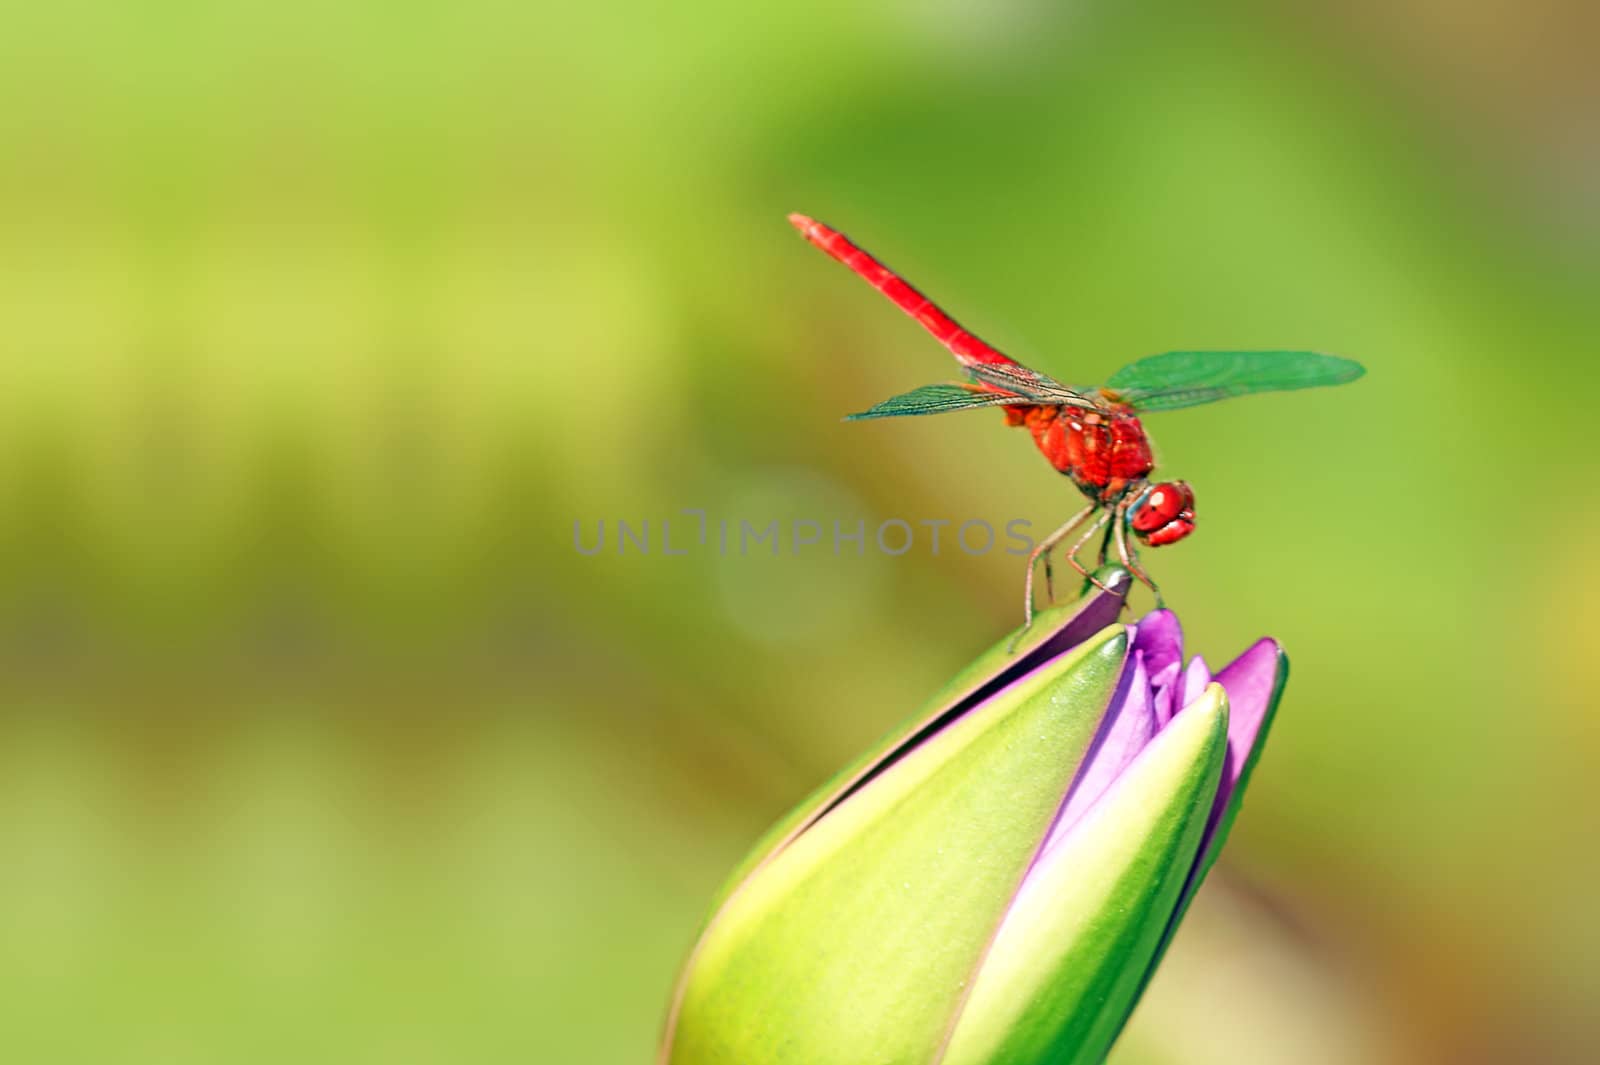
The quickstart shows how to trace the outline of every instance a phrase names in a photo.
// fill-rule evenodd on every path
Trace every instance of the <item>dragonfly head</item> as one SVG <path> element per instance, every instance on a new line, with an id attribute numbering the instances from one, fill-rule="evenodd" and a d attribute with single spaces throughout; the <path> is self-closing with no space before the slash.
<path id="1" fill-rule="evenodd" d="M 1128 519 L 1131 529 L 1144 545 L 1154 547 L 1175 543 L 1191 533 L 1195 525 L 1194 492 L 1184 481 L 1158 483 L 1149 487 L 1129 510 Z"/>

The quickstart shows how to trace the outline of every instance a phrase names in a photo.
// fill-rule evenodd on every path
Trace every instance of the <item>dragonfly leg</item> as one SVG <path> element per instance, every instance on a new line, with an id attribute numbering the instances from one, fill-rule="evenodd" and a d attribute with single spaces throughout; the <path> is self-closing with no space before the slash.
<path id="1" fill-rule="evenodd" d="M 1092 575 L 1090 571 L 1077 560 L 1077 555 L 1094 535 L 1112 516 L 1111 511 L 1106 511 L 1095 521 L 1075 543 L 1065 556 L 1068 561 L 1079 574 L 1088 579 L 1103 590 L 1109 590 Z M 1108 526 L 1106 534 L 1109 538 L 1110 530 Z"/>
<path id="2" fill-rule="evenodd" d="M 1029 557 L 1024 590 L 1024 625 L 1012 640 L 1009 650 L 1014 652 L 1017 643 L 1031 626 L 1034 614 L 1034 575 L 1036 564 L 1042 555 L 1048 560 L 1048 554 L 1069 534 L 1092 516 L 1101 505 L 1094 503 L 1079 512 L 1035 546 Z"/>
<path id="3" fill-rule="evenodd" d="M 1044 564 L 1047 598 L 1049 602 L 1054 603 L 1053 578 L 1051 551 L 1071 530 L 1087 516 L 1085 512 L 1081 512 L 1048 538 L 1048 546 L 1043 549 L 1042 557 Z M 1065 555 L 1068 561 L 1083 577 L 1090 577 L 1089 572 L 1076 561 L 1076 556 L 1084 544 L 1105 521 L 1103 514 Z M 1090 507 L 1087 512 L 1092 512 L 1094 508 Z M 1094 582 L 1105 590 L 1104 586 Z"/>
<path id="4" fill-rule="evenodd" d="M 1098 581 L 1094 579 L 1090 571 L 1077 561 L 1077 556 L 1096 531 L 1106 524 L 1109 512 L 1101 515 L 1064 555 L 1069 564 L 1082 576 L 1088 579 L 1103 590 L 1110 590 Z M 1042 556 L 1044 564 L 1047 598 L 1050 602 L 1054 602 L 1052 561 L 1050 552 L 1046 551 Z M 1107 527 L 1107 538 L 1111 532 Z"/>
<path id="5" fill-rule="evenodd" d="M 1109 560 L 1110 550 L 1116 525 L 1112 524 L 1106 526 L 1098 554 L 1098 566 L 1105 566 Z"/>
<path id="6" fill-rule="evenodd" d="M 1165 609 L 1164 599 L 1159 588 L 1144 570 L 1140 567 L 1136 550 L 1132 549 L 1128 540 L 1125 514 L 1128 506 L 1119 506 L 1114 524 L 1116 541 L 1120 559 L 1129 571 L 1138 579 L 1149 587 L 1155 596 L 1157 609 Z"/>

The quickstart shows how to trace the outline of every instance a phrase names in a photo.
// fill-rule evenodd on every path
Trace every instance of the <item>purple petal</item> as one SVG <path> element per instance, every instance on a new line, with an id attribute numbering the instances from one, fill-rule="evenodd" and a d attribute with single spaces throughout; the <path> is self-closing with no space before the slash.
<path id="1" fill-rule="evenodd" d="M 1182 665 L 1183 649 L 1183 636 L 1181 626 L 1175 614 L 1167 610 L 1158 610 L 1147 615 L 1136 624 L 1137 633 L 1133 645 L 1134 650 L 1142 653 L 1154 696 L 1154 712 L 1159 723 L 1164 725 L 1182 704 L 1175 704 L 1174 695 Z"/>
<path id="2" fill-rule="evenodd" d="M 1259 754 L 1281 686 L 1286 676 L 1286 662 L 1279 644 L 1271 638 L 1262 638 L 1214 677 L 1227 693 L 1229 704 L 1228 752 L 1221 780 L 1201 851 L 1204 855 L 1237 790 L 1241 787 Z"/>
<path id="3" fill-rule="evenodd" d="M 1103 577 L 1110 591 L 1094 588 L 1077 606 L 1075 613 L 1037 645 L 1016 656 L 1020 660 L 1012 665 L 1023 667 L 1002 675 L 1007 684 L 1014 682 L 1023 672 L 1031 672 L 1060 655 L 1069 652 L 1109 625 L 1115 623 L 1120 615 L 1132 580 L 1125 572 L 1116 572 Z M 1035 623 L 1041 625 L 1048 623 L 1044 614 Z"/>
<path id="4" fill-rule="evenodd" d="M 1164 953 L 1190 903 L 1226 839 L 1230 808 L 1242 789 L 1259 754 L 1287 676 L 1287 660 L 1276 641 L 1266 637 L 1253 645 L 1213 679 L 1222 684 L 1229 701 L 1228 749 L 1219 787 L 1197 855 L 1153 960 L 1143 977 L 1146 985 Z M 1198 678 L 1204 663 L 1197 657 L 1185 675 L 1186 695 L 1190 678 Z"/>
<path id="5" fill-rule="evenodd" d="M 1159 729 L 1149 677 L 1141 652 L 1135 651 L 1130 655 L 1131 667 L 1125 670 L 1096 738 L 1041 851 L 1048 850 L 1105 791 L 1151 740 Z"/>
<path id="6" fill-rule="evenodd" d="M 1184 674 L 1180 696 L 1177 702 L 1178 707 L 1186 706 L 1198 698 L 1212 679 L 1212 675 L 1203 657 L 1197 655 L 1190 663 Z"/>
<path id="7" fill-rule="evenodd" d="M 1137 621 L 1133 649 L 1143 653 L 1149 675 L 1153 678 L 1175 662 L 1181 664 L 1183 643 L 1182 628 L 1175 614 L 1169 610 L 1162 609 L 1151 612 Z"/>

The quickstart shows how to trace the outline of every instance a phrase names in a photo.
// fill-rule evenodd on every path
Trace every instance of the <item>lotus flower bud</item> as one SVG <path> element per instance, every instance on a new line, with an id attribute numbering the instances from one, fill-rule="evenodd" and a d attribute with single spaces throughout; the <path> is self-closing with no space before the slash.
<path id="1" fill-rule="evenodd" d="M 1213 678 L 1202 659 L 1185 663 L 1178 621 L 1161 610 L 1130 626 L 1117 623 L 1130 577 L 1114 566 L 1098 575 L 1107 588 L 1041 614 L 1012 656 L 1003 640 L 964 671 L 902 729 L 810 797 L 770 832 L 725 886 L 679 980 L 660 1056 L 663 1065 L 973 1065 L 1100 1062 L 1119 1033 L 1225 837 L 1286 677 L 1287 663 L 1274 641 L 1262 640 Z"/>

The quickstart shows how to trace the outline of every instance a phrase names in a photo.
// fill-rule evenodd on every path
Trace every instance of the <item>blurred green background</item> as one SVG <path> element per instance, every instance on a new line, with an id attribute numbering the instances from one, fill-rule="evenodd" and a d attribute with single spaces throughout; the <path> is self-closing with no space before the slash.
<path id="1" fill-rule="evenodd" d="M 1600 349 L 1600 144 L 1593 8 L 1579 3 L 1048 4 L 1019 0 L 827 5 L 105 3 L 7 5 L 0 69 L 0 1047 L 18 1062 L 622 1062 L 649 1061 L 673 976 L 715 887 L 763 827 L 1018 620 L 1020 560 L 943 551 L 723 555 L 692 543 L 690 507 L 728 521 L 1061 520 L 1078 498 L 996 414 L 848 426 L 838 416 L 952 371 L 939 346 L 784 224 L 799 209 L 849 231 L 998 346 L 1067 381 L 1097 380 L 1137 356 L 1174 347 L 1312 347 L 1360 358 L 1371 372 L 1359 385 L 1164 415 L 1150 424 L 1168 471 L 1196 485 L 1200 532 L 1152 561 L 1196 648 L 1217 663 L 1265 632 L 1287 644 L 1295 676 L 1234 842 L 1113 1061 L 1118 1064 L 1593 1062 L 1600 1053 L 1600 869 L 1595 358 Z M 649 521 L 653 551 L 580 555 L 572 530 Z M 673 517 L 681 557 L 661 553 L 660 524 Z"/>

